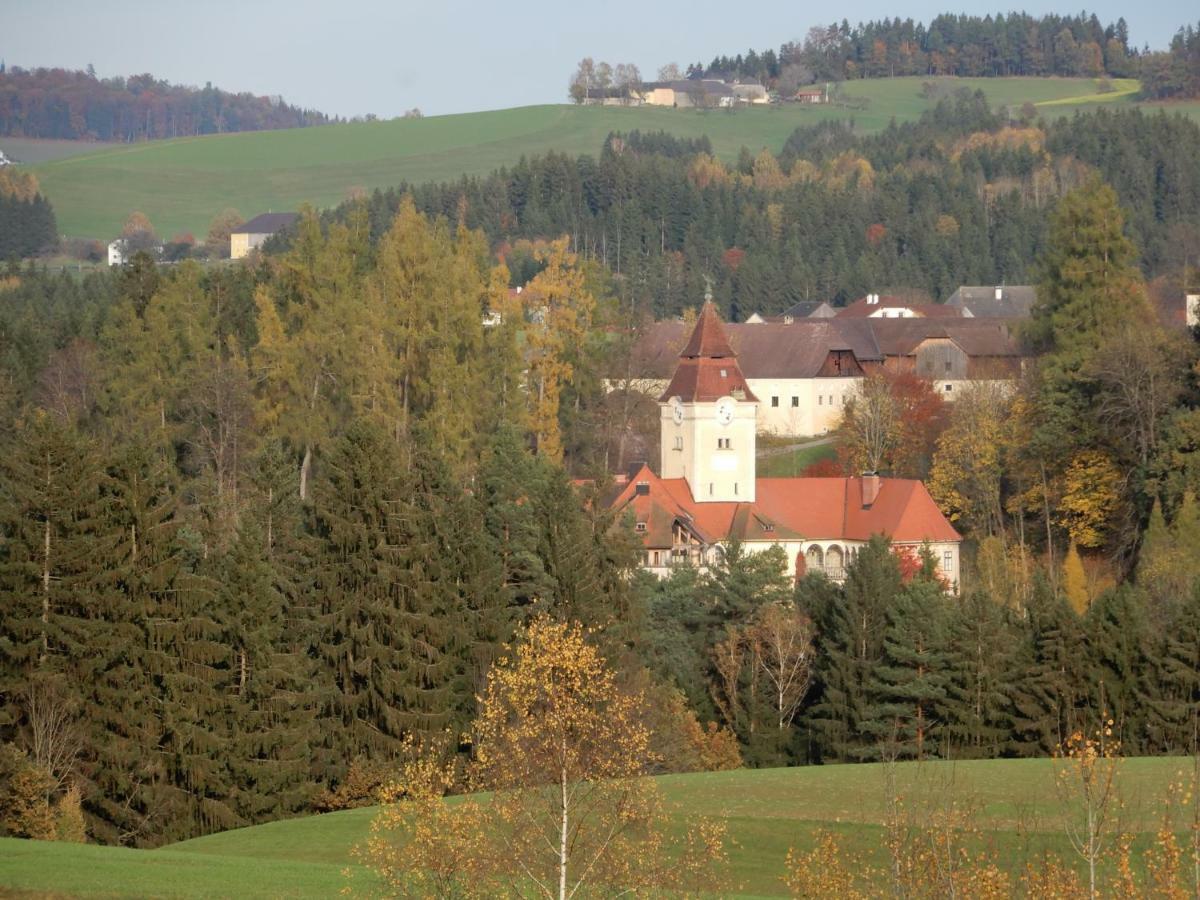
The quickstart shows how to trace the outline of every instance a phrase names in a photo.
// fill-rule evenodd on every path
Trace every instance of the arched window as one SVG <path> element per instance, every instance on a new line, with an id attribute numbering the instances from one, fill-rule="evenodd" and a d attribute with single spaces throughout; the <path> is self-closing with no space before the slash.
<path id="1" fill-rule="evenodd" d="M 832 579 L 839 580 L 844 577 L 844 554 L 842 549 L 837 545 L 832 545 L 827 550 L 825 556 L 825 566 L 826 574 Z"/>
<path id="2" fill-rule="evenodd" d="M 806 555 L 807 564 L 806 568 L 810 571 L 818 572 L 823 571 L 824 563 L 824 556 L 819 545 L 813 544 L 808 549 Z"/>

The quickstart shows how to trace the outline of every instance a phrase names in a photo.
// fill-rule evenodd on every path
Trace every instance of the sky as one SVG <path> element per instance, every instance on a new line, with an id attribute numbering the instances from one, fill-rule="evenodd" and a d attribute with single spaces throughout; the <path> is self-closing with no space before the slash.
<path id="1" fill-rule="evenodd" d="M 661 64 L 709 61 L 715 56 L 771 48 L 802 37 L 811 26 L 848 18 L 851 23 L 899 15 L 926 22 L 941 12 L 989 13 L 1018 4 L 948 6 L 924 0 L 850 0 L 837 4 L 798 3 L 793 0 L 655 2 L 651 0 L 605 0 L 576 3 L 524 0 L 501 3 L 455 0 L 258 0 L 190 2 L 175 0 L 0 0 L 0 58 L 12 66 L 83 69 L 91 63 L 101 77 L 148 73 L 171 82 L 283 97 L 289 103 L 347 117 L 371 112 L 385 119 L 415 107 L 432 115 L 566 101 L 566 85 L 580 58 L 637 63 L 644 78 L 652 78 Z M 1125 15 L 1133 45 L 1163 49 L 1180 25 L 1200 20 L 1195 0 L 1144 0 L 1138 3 L 1103 0 L 1089 6 L 1105 25 Z M 1076 12 L 1076 0 L 1055 5 L 1039 2 L 1019 6 L 1031 14 Z"/>

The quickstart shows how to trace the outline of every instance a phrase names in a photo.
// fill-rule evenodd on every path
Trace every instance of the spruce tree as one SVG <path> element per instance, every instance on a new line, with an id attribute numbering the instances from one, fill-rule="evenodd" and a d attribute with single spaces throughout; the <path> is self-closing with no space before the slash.
<path id="1" fill-rule="evenodd" d="M 948 755 L 971 758 L 996 758 L 1004 750 L 1011 727 L 1010 696 L 1010 676 L 1018 633 L 1012 626 L 1008 613 L 989 596 L 980 592 L 971 592 L 951 612 L 948 643 L 946 716 L 949 750 Z"/>
<path id="2" fill-rule="evenodd" d="M 1142 674 L 1138 700 L 1144 705 L 1145 731 L 1147 736 L 1146 753 L 1196 753 L 1200 747 L 1200 582 L 1190 594 L 1171 606 L 1163 628 L 1152 631 L 1146 667 Z"/>
<path id="3" fill-rule="evenodd" d="M 863 729 L 869 717 L 869 692 L 874 671 L 883 658 L 888 607 L 902 591 L 900 568 L 886 538 L 876 536 L 860 550 L 848 568 L 843 589 L 844 603 L 829 605 L 817 623 L 818 633 L 820 699 L 812 711 L 810 720 L 821 739 L 822 755 L 844 760 L 857 758 L 876 743 Z"/>
<path id="4" fill-rule="evenodd" d="M 1135 588 L 1125 585 L 1104 594 L 1090 607 L 1085 623 L 1093 675 L 1087 680 L 1092 687 L 1092 708 L 1115 721 L 1113 733 L 1121 742 L 1124 753 L 1131 755 L 1143 753 L 1144 710 L 1138 696 L 1147 665 L 1146 644 L 1149 636 L 1143 595 Z"/>
<path id="5" fill-rule="evenodd" d="M 875 742 L 859 751 L 863 756 L 873 758 L 882 753 L 889 757 L 923 759 L 927 754 L 938 755 L 938 738 L 944 739 L 944 709 L 947 697 L 947 631 L 948 617 L 944 593 L 938 583 L 922 579 L 911 582 L 887 607 L 882 657 L 871 674 L 862 730 Z"/>
<path id="6" fill-rule="evenodd" d="M 1023 755 L 1045 755 L 1056 751 L 1073 731 L 1088 724 L 1085 720 L 1090 699 L 1088 688 L 1088 655 L 1084 632 L 1079 618 L 1063 597 L 1053 592 L 1044 577 L 1035 579 L 1034 590 L 1028 608 L 1027 635 L 1014 669 L 1013 717 L 1013 737 L 1016 751 Z"/>

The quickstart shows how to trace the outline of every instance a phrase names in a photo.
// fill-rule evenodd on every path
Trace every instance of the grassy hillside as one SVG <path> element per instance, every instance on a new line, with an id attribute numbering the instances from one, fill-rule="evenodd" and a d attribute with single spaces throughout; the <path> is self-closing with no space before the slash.
<path id="1" fill-rule="evenodd" d="M 734 160 L 742 147 L 779 149 L 795 127 L 828 119 L 851 118 L 864 130 L 882 129 L 891 119 L 912 120 L 931 104 L 921 96 L 922 78 L 856 81 L 845 86 L 846 95 L 867 98 L 866 108 L 780 106 L 732 111 L 706 111 L 647 108 L 631 109 L 554 105 L 408 120 L 214 136 L 111 147 L 75 157 L 47 161 L 34 167 L 56 209 L 60 230 L 67 235 L 108 238 L 117 234 L 125 217 L 134 209 L 144 211 L 164 237 L 187 229 L 202 238 L 212 217 L 224 207 L 235 206 L 246 218 L 269 210 L 293 209 L 305 201 L 321 206 L 336 204 L 354 190 L 483 174 L 525 156 L 556 150 L 570 154 L 597 153 L 611 131 L 664 130 L 683 136 L 708 135 L 718 155 Z M 1065 114 L 1085 102 L 1129 103 L 1131 94 L 1097 94 L 1093 79 L 950 79 L 953 85 L 984 90 L 994 104 L 1050 103 L 1047 113 Z"/>
<path id="2" fill-rule="evenodd" d="M 268 897 L 331 897 L 345 882 L 342 870 L 353 864 L 349 848 L 366 837 L 373 810 L 363 809 L 293 820 L 217 834 L 152 851 L 55 844 L 0 839 L 0 891 L 52 892 L 55 896 Z M 876 847 L 884 814 L 884 770 L 876 764 L 749 771 L 665 777 L 660 780 L 681 824 L 700 815 L 724 819 L 736 844 L 730 854 L 743 896 L 782 896 L 780 877 L 789 846 L 808 846 L 816 828 L 830 828 L 842 834 L 849 845 Z M 1070 851 L 1060 829 L 1051 764 L 1046 759 L 899 765 L 897 781 L 903 794 L 912 799 L 954 797 L 975 802 L 980 810 L 985 844 L 1001 853 L 1004 863 L 1015 871 L 1047 847 L 1069 856 Z M 1135 759 L 1124 761 L 1120 781 L 1126 805 L 1121 828 L 1145 835 L 1158 826 L 1157 798 L 1189 761 L 1177 759 Z M 369 877 L 357 870 L 355 879 Z"/>

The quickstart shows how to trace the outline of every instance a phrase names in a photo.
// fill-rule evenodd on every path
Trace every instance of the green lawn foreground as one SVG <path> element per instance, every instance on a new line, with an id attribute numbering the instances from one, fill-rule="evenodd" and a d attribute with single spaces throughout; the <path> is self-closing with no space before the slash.
<path id="1" fill-rule="evenodd" d="M 366 837 L 374 809 L 360 809 L 273 823 L 206 836 L 151 851 L 0 839 L 0 895 L 107 897 L 329 897 L 348 884 L 342 870 L 353 865 L 349 849 Z M 817 829 L 835 830 L 851 850 L 870 852 L 880 844 L 886 794 L 885 768 L 877 763 L 668 776 L 659 779 L 681 829 L 700 815 L 724 820 L 728 826 L 733 880 L 741 896 L 783 896 L 784 861 L 789 847 L 809 848 Z M 1047 848 L 1070 860 L 1070 850 L 1061 832 L 1051 762 L 1045 759 L 898 764 L 895 782 L 911 803 L 920 797 L 936 806 L 952 796 L 978 805 L 985 849 L 995 850 L 1006 867 L 1016 873 Z M 1159 823 L 1158 801 L 1169 782 L 1190 769 L 1190 760 L 1177 758 L 1123 760 L 1120 781 L 1125 807 L 1120 828 L 1139 834 L 1143 846 Z M 353 880 L 367 882 L 370 875 L 358 869 Z"/>
<path id="2" fill-rule="evenodd" d="M 764 147 L 778 153 L 796 126 L 850 118 L 861 131 L 878 131 L 892 121 L 911 121 L 935 103 L 921 93 L 923 77 L 855 81 L 842 86 L 846 97 L 867 99 L 865 108 L 784 104 L 749 109 L 698 111 L 648 107 L 630 108 L 547 105 L 409 120 L 333 125 L 291 130 L 227 134 L 116 146 L 32 166 L 56 211 L 60 232 L 72 237 L 116 237 L 126 216 L 134 209 L 145 212 L 163 237 L 186 230 L 202 238 L 212 218 L 225 207 L 235 207 L 247 218 L 262 212 L 294 209 L 303 202 L 326 207 L 342 201 L 353 191 L 487 174 L 520 159 L 552 150 L 568 154 L 597 154 L 611 131 L 662 130 L 684 137 L 708 136 L 718 156 L 733 162 L 744 145 L 755 152 Z M 981 89 L 995 105 L 1089 99 L 1098 92 L 1095 79 L 1045 78 L 967 78 L 943 80 L 955 88 Z M 1053 107 L 1054 114 L 1074 108 Z"/>

